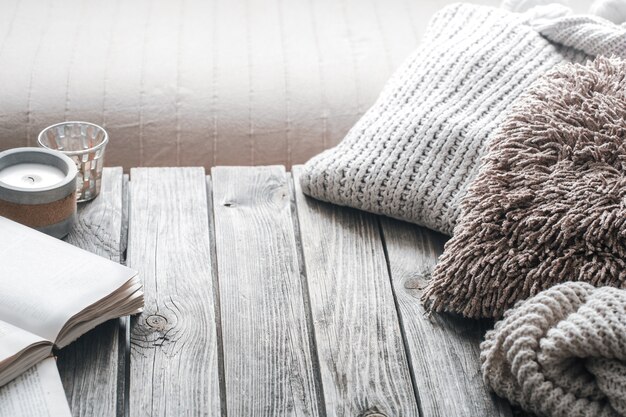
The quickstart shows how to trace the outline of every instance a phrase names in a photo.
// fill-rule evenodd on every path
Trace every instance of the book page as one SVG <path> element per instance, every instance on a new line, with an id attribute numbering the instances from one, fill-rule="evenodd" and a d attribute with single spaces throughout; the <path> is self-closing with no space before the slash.
<path id="1" fill-rule="evenodd" d="M 106 259 L 82 250 L 64 242 L 4 218 L 0 216 L 0 300 L 0 319 L 51 341 L 55 341 L 60 330 L 71 317 L 115 291 L 136 274 L 133 270 Z"/>
<path id="2" fill-rule="evenodd" d="M 0 320 L 0 363 L 24 350 L 28 347 L 41 342 L 46 342 L 43 338 Z"/>
<path id="3" fill-rule="evenodd" d="M 8 384 L 0 387 L 0 417 L 70 417 L 71 414 L 54 358 L 50 357 L 30 369 Z"/>

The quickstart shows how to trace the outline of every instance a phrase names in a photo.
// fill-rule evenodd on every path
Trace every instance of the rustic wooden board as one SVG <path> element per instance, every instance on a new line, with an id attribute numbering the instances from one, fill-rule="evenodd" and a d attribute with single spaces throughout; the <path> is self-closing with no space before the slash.
<path id="1" fill-rule="evenodd" d="M 328 416 L 361 416 L 373 414 L 379 416 L 418 416 L 418 409 L 400 329 L 378 224 L 375 216 L 313 200 L 303 195 L 298 180 L 302 167 L 294 167 L 295 195 L 316 340 L 320 364 L 324 399 Z"/>
<path id="2" fill-rule="evenodd" d="M 233 168 L 212 168 L 216 247 L 224 350 L 224 367 L 227 408 L 229 416 L 312 416 L 323 415 L 319 408 L 321 402 L 315 379 L 309 335 L 310 324 L 306 316 L 291 213 L 288 180 L 283 167 Z"/>
<path id="3" fill-rule="evenodd" d="M 130 416 L 217 416 L 221 414 L 218 377 L 218 343 L 216 332 L 214 292 L 211 265 L 205 172 L 203 168 L 137 168 L 130 171 L 130 216 L 127 264 L 138 271 L 144 285 L 146 307 L 143 314 L 133 321 L 131 332 L 131 358 L 129 404 Z"/>
<path id="4" fill-rule="evenodd" d="M 119 400 L 118 385 L 123 376 L 119 371 L 122 364 L 120 354 L 120 340 L 118 320 L 112 320 L 99 326 L 58 352 L 58 366 L 70 407 L 74 416 L 114 417 L 123 411 L 117 406 Z M 123 196 L 122 191 L 122 168 L 104 168 L 101 193 L 94 201 L 79 205 L 77 224 L 65 241 L 117 262 L 121 261 L 122 248 L 126 244 L 121 241 Z"/>
<path id="5" fill-rule="evenodd" d="M 420 297 L 445 242 L 444 236 L 420 227 L 387 218 L 379 217 L 388 256 L 391 276 L 406 341 L 415 384 L 423 417 L 474 417 L 511 416 L 511 411 L 507 404 L 490 393 L 483 382 L 480 370 L 479 345 L 488 323 L 447 315 L 434 314 L 429 317 L 423 307 Z"/>

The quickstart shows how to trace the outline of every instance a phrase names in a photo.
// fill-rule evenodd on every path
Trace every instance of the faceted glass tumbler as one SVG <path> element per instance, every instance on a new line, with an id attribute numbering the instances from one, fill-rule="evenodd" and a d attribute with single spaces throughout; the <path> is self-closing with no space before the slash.
<path id="1" fill-rule="evenodd" d="M 42 147 L 62 152 L 71 158 L 76 164 L 78 169 L 77 184 L 77 198 L 78 202 L 88 201 L 96 197 L 100 191 L 105 149 L 108 139 L 108 134 L 102 127 L 88 122 L 68 121 L 47 127 L 38 135 L 38 143 Z"/>

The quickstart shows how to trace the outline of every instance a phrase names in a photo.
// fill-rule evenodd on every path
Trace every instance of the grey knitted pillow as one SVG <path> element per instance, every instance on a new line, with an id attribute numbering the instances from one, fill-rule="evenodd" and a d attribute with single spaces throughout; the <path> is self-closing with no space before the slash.
<path id="1" fill-rule="evenodd" d="M 453 237 L 447 243 L 424 294 L 432 309 L 457 313 L 469 317 L 499 317 L 516 302 L 563 281 L 585 281 L 595 285 L 626 287 L 626 61 L 599 57 L 585 66 L 574 64 L 564 65 L 544 77 L 521 99 L 491 144 L 485 163 L 462 204 L 463 211 Z"/>
<path id="2" fill-rule="evenodd" d="M 445 8 L 434 16 L 418 49 L 393 76 L 374 105 L 357 123 L 339 145 L 311 159 L 305 166 L 301 181 L 303 192 L 319 199 L 417 223 L 450 235 L 460 212 L 459 203 L 472 179 L 476 176 L 485 147 L 516 98 L 535 80 L 559 63 L 570 61 L 583 62 L 600 51 L 626 55 L 626 30 L 599 18 L 566 16 L 568 9 L 555 6 L 536 7 L 522 14 L 494 8 L 464 4 L 456 4 Z"/>

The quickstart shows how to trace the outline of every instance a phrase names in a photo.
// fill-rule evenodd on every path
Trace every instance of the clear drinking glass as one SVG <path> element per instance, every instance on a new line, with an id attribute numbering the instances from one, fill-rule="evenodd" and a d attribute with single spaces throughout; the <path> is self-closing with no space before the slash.
<path id="1" fill-rule="evenodd" d="M 52 125 L 44 129 L 38 136 L 38 142 L 40 146 L 50 149 L 60 151 L 73 159 L 78 168 L 77 185 L 77 202 L 83 202 L 88 201 L 96 197 L 100 191 L 105 148 L 108 141 L 108 134 L 102 127 L 88 122 L 70 121 Z"/>

